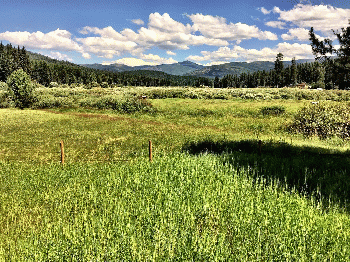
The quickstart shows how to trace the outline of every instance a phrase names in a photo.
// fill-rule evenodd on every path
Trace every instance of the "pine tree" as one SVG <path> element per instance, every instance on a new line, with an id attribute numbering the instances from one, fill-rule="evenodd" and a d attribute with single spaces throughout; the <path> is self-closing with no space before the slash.
<path id="1" fill-rule="evenodd" d="M 291 71 L 291 83 L 294 87 L 297 83 L 297 77 L 298 73 L 296 63 L 295 58 L 294 56 L 292 60 Z"/>
<path id="2" fill-rule="evenodd" d="M 316 59 L 322 63 L 328 62 L 331 58 L 332 54 L 336 54 L 338 59 L 335 59 L 335 63 L 333 64 L 334 70 L 336 74 L 335 83 L 342 89 L 350 87 L 350 19 L 348 28 L 342 28 L 340 32 L 332 30 L 339 42 L 339 47 L 337 50 L 333 45 L 331 39 L 325 39 L 321 41 L 316 38 L 313 27 L 311 27 L 309 33 L 311 44 L 312 49 Z"/>
<path id="3" fill-rule="evenodd" d="M 283 83 L 283 69 L 284 67 L 283 62 L 283 58 L 284 58 L 282 53 L 278 53 L 276 57 L 275 64 L 275 68 L 274 66 L 275 72 L 275 86 L 281 86 Z"/>

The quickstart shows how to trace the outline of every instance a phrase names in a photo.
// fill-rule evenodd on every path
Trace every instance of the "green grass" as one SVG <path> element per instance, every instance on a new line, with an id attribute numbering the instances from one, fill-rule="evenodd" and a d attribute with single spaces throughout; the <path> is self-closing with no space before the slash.
<path id="1" fill-rule="evenodd" d="M 36 90 L 50 96 L 49 100 L 60 99 L 63 105 L 74 105 L 42 110 L 0 109 L 0 261 L 24 261 L 179 260 L 285 261 L 346 261 L 350 259 L 349 175 L 349 141 L 336 138 L 321 140 L 315 137 L 307 138 L 286 132 L 285 126 L 290 124 L 296 112 L 316 98 L 322 98 L 324 104 L 346 104 L 348 93 L 335 91 L 320 92 L 283 89 L 230 89 L 224 90 L 180 88 L 89 89 L 53 89 Z M 145 93 L 155 109 L 150 112 L 123 113 L 110 109 L 75 106 L 84 100 L 92 104 L 106 96 L 113 97 L 138 96 Z M 65 144 L 66 164 L 63 168 L 60 164 L 60 140 Z M 149 138 L 153 144 L 154 163 L 147 162 Z M 265 114 L 265 109 L 284 108 L 280 114 Z M 259 154 L 258 140 L 262 140 L 261 154 Z"/>
<path id="2" fill-rule="evenodd" d="M 102 260 L 198 260 L 271 261 L 347 261 L 350 257 L 350 217 L 335 208 L 324 211 L 316 201 L 299 195 L 295 190 L 288 190 L 277 184 L 265 187 L 262 182 L 254 183 L 244 169 L 238 172 L 230 164 L 223 164 L 219 158 L 210 155 L 192 156 L 181 154 L 173 154 L 157 159 L 152 163 L 140 159 L 128 164 L 69 164 L 63 168 L 59 165 L 1 164 L 0 259 L 7 261 L 79 261 Z"/>

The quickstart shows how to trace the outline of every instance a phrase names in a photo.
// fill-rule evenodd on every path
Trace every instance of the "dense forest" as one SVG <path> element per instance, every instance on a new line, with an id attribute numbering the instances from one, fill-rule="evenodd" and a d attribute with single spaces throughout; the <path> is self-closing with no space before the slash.
<path id="1" fill-rule="evenodd" d="M 298 83 L 307 83 L 316 88 L 326 88 L 330 89 L 334 88 L 337 83 L 337 73 L 332 65 L 333 61 L 327 61 L 327 63 L 323 64 L 316 62 L 297 64 L 295 63 L 295 59 L 292 60 L 292 64 L 290 66 L 284 67 L 280 60 L 283 57 L 281 55 L 276 60 L 274 69 L 267 71 L 264 70 L 251 73 L 243 73 L 239 75 L 227 75 L 220 79 L 215 78 L 214 83 L 214 87 L 219 87 L 223 88 L 232 87 L 243 87 L 252 88 L 260 86 L 263 87 L 275 87 L 294 86 Z"/>
<path id="2" fill-rule="evenodd" d="M 183 76 L 170 75 L 162 72 L 143 70 L 120 72 L 112 72 L 89 68 L 65 61 L 61 61 L 26 51 L 24 47 L 14 47 L 10 44 L 4 45 L 0 43 L 0 81 L 6 82 L 9 75 L 14 71 L 21 68 L 35 81 L 40 84 L 48 87 L 51 83 L 64 84 L 83 84 L 87 86 L 101 85 L 102 87 L 115 86 L 206 86 L 218 88 L 238 87 L 236 88 L 273 87 L 295 86 L 298 83 L 308 83 L 314 88 L 325 88 L 329 89 L 336 88 L 345 89 L 349 87 L 348 78 L 342 72 L 344 71 L 336 59 L 328 59 L 322 62 L 316 62 L 297 64 L 294 58 L 290 66 L 284 67 L 283 60 L 283 54 L 279 53 L 276 58 L 274 69 L 266 71 L 264 70 L 251 73 L 242 73 L 239 75 L 226 75 L 220 79 L 217 77 L 213 80 L 205 77 Z"/>
<path id="3" fill-rule="evenodd" d="M 134 71 L 117 73 L 88 68 L 65 61 L 60 61 L 26 51 L 24 47 L 20 49 L 19 47 L 15 48 L 10 44 L 4 45 L 0 43 L 0 81 L 5 82 L 9 75 L 14 71 L 21 68 L 34 80 L 41 85 L 48 86 L 53 82 L 59 84 L 66 84 L 70 85 L 74 83 L 88 85 L 98 84 L 104 86 L 108 85 L 133 86 L 212 86 L 212 80 L 203 77 L 177 76 L 167 74 L 162 72 L 150 71 Z"/>

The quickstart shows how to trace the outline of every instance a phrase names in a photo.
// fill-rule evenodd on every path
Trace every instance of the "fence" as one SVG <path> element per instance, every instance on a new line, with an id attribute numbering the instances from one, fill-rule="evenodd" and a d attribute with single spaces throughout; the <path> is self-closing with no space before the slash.
<path id="1" fill-rule="evenodd" d="M 59 162 L 63 164 L 68 160 L 68 162 L 84 161 L 103 162 L 125 161 L 129 161 L 128 157 L 132 154 L 123 148 L 116 145 L 107 145 L 102 143 L 96 142 L 94 147 L 90 140 L 87 146 L 90 148 L 80 147 L 76 145 L 86 143 L 86 140 L 74 140 L 74 143 L 66 143 L 63 139 L 58 142 L 46 141 L 0 141 L 0 161 L 19 162 Z M 153 158 L 152 151 L 152 141 L 148 140 L 148 156 L 150 162 Z M 146 150 L 145 145 L 143 145 L 143 150 Z M 79 149 L 75 148 L 75 147 L 79 147 Z"/>

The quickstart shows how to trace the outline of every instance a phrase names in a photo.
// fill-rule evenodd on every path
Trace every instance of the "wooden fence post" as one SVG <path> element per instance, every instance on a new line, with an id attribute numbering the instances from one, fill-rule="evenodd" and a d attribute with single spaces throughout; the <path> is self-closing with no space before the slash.
<path id="1" fill-rule="evenodd" d="M 152 162 L 152 142 L 153 141 L 149 140 L 149 161 Z"/>
<path id="2" fill-rule="evenodd" d="M 258 142 L 258 154 L 261 155 L 262 143 L 262 142 L 260 139 Z"/>
<path id="3" fill-rule="evenodd" d="M 61 164 L 64 164 L 64 144 L 62 140 L 60 141 L 61 155 Z"/>

